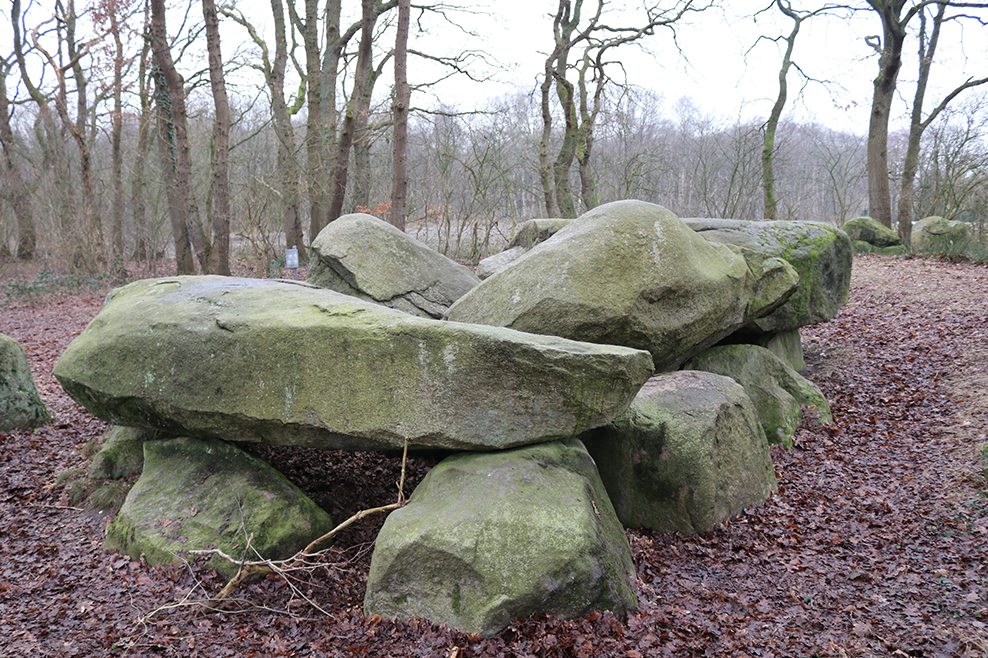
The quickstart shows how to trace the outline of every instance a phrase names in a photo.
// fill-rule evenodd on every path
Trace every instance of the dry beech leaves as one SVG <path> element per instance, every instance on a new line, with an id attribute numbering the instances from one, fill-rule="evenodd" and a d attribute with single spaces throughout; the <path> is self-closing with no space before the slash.
<path id="1" fill-rule="evenodd" d="M 240 613 L 209 614 L 180 602 L 215 591 L 223 584 L 216 575 L 195 567 L 155 568 L 101 550 L 101 539 L 109 519 L 99 513 L 63 508 L 57 473 L 86 465 L 79 449 L 107 428 L 68 399 L 50 374 L 54 360 L 100 308 L 102 295 L 85 293 L 12 301 L 0 310 L 0 330 L 25 346 L 43 397 L 57 422 L 38 431 L 0 434 L 0 653 L 15 656 L 540 656 L 775 656 L 982 656 L 988 654 L 988 512 L 978 452 L 988 440 L 988 270 L 972 265 L 866 257 L 856 261 L 850 302 L 835 321 L 802 330 L 810 376 L 829 397 L 835 418 L 832 427 L 802 426 L 791 451 L 772 448 L 780 489 L 768 502 L 702 536 L 663 535 L 636 529 L 628 533 L 637 568 L 640 610 L 622 621 L 605 612 L 567 621 L 545 616 L 517 620 L 493 639 L 470 636 L 420 620 L 397 622 L 360 614 L 371 543 L 381 520 L 354 529 L 341 540 L 334 563 L 293 584 L 329 613 L 328 618 L 306 604 L 281 580 L 270 578 L 243 587 Z M 258 449 L 336 517 L 392 500 L 398 461 L 377 455 Z M 423 456 L 412 465 L 413 485 L 428 469 L 436 456 Z"/>

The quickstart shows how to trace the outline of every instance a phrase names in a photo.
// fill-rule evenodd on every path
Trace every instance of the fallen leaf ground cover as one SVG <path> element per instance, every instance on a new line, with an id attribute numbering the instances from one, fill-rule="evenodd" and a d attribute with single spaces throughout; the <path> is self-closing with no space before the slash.
<path id="1" fill-rule="evenodd" d="M 27 286 L 21 273 L 0 272 L 0 329 L 27 349 L 36 382 L 56 422 L 35 432 L 0 433 L 0 656 L 802 656 L 988 656 L 988 507 L 979 454 L 988 436 L 988 268 L 926 260 L 862 257 L 855 262 L 851 300 L 835 321 L 802 330 L 810 376 L 826 393 L 835 416 L 832 426 L 801 426 L 793 450 L 772 449 L 780 489 L 766 503 L 700 537 L 632 530 L 628 533 L 637 567 L 640 610 L 621 621 L 606 613 L 568 621 L 542 616 L 517 621 L 494 638 L 482 639 L 422 621 L 400 622 L 362 617 L 361 605 L 371 543 L 381 519 L 365 521 L 342 537 L 330 563 L 288 584 L 274 577 L 242 587 L 230 611 L 206 612 L 196 603 L 223 586 L 219 577 L 193 565 L 157 569 L 101 549 L 109 514 L 71 507 L 57 474 L 86 467 L 85 447 L 108 427 L 69 400 L 50 374 L 55 360 L 100 308 L 105 287 L 77 286 L 69 290 Z M 356 510 L 394 501 L 399 459 L 374 455 L 296 450 L 261 451 L 339 520 Z M 426 472 L 435 456 L 412 460 L 412 486 Z"/>

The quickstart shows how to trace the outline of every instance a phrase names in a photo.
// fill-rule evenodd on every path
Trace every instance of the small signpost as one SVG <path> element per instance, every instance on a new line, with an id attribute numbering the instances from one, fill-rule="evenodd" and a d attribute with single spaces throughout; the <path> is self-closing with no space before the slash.
<path id="1" fill-rule="evenodd" d="M 286 249 L 285 262 L 285 268 L 294 269 L 295 273 L 295 280 L 298 280 L 298 270 L 299 266 L 298 249 L 294 246 Z"/>

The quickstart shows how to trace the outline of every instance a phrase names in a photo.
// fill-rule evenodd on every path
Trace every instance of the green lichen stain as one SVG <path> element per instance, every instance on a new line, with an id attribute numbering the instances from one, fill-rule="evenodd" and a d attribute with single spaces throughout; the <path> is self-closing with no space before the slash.
<path id="1" fill-rule="evenodd" d="M 455 614 L 461 614 L 461 589 L 459 584 L 456 584 L 453 589 L 452 604 L 452 608 Z"/>

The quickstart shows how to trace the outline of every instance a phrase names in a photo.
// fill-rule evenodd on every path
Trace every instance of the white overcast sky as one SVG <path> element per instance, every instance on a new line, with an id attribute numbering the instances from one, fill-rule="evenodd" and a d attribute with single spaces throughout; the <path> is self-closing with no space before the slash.
<path id="1" fill-rule="evenodd" d="M 676 27 L 681 55 L 664 29 L 644 41 L 647 53 L 631 45 L 618 52 L 632 83 L 660 93 L 669 116 L 679 99 L 687 96 L 704 113 L 726 121 L 766 117 L 775 98 L 782 47 L 765 41 L 751 49 L 760 35 L 777 36 L 788 33 L 792 24 L 773 9 L 754 21 L 750 14 L 768 5 L 770 0 L 722 0 L 720 8 L 690 17 L 689 23 Z M 437 88 L 437 96 L 446 104 L 465 110 L 482 107 L 486 99 L 534 89 L 552 38 L 551 29 L 556 0 L 491 0 L 465 3 L 475 14 L 450 14 L 476 34 L 470 37 L 427 16 L 425 34 L 412 28 L 411 47 L 439 54 L 468 49 L 484 50 L 501 67 L 490 81 L 476 84 L 457 77 Z M 809 75 L 829 84 L 812 83 L 796 98 L 801 81 L 795 70 L 790 72 L 790 98 L 785 117 L 803 121 L 817 121 L 834 128 L 864 134 L 867 127 L 873 80 L 877 72 L 877 56 L 863 38 L 880 32 L 880 24 L 873 12 L 862 12 L 851 18 L 817 18 L 806 23 L 798 38 L 794 59 Z M 988 76 L 988 27 L 950 25 L 942 36 L 927 108 L 948 89 L 970 77 Z M 905 59 L 900 79 L 900 97 L 892 116 L 899 126 L 905 119 L 916 73 L 916 39 L 910 38 L 905 45 Z M 268 0 L 235 0 L 263 33 L 270 32 L 270 6 Z M 246 36 L 237 26 L 223 25 L 223 56 L 230 57 Z M 200 3 L 193 0 L 170 1 L 169 29 L 177 29 L 177 8 L 191 5 L 191 18 L 201 20 Z M 7 4 L 0 26 L 0 44 L 4 55 L 12 50 Z M 52 11 L 47 3 L 34 3 L 32 20 Z M 411 59 L 410 78 L 421 80 L 427 73 Z M 437 99 L 422 95 L 413 98 L 413 105 L 431 106 Z M 343 0 L 352 18 L 359 12 L 359 1 Z M 390 83 L 390 66 L 387 77 L 377 87 L 383 94 Z M 641 5 L 614 0 L 610 5 L 616 7 Z M 792 0 L 795 7 L 811 7 L 808 1 Z"/>
<path id="2" fill-rule="evenodd" d="M 761 34 L 772 36 L 788 35 L 792 23 L 775 10 L 767 12 L 754 21 L 749 15 L 768 4 L 768 0 L 733 0 L 721 3 L 724 8 L 695 15 L 677 31 L 680 55 L 667 31 L 661 30 L 646 41 L 647 53 L 630 45 L 620 52 L 631 82 L 662 94 L 669 111 L 681 97 L 689 97 L 704 112 L 728 121 L 766 116 L 775 100 L 782 46 L 763 41 L 752 49 Z M 877 55 L 863 38 L 880 32 L 879 20 L 870 11 L 847 19 L 820 17 L 804 23 L 797 41 L 793 59 L 810 76 L 830 84 L 810 83 L 796 99 L 802 80 L 794 69 L 789 74 L 790 90 L 787 116 L 803 121 L 818 121 L 837 129 L 866 133 L 874 78 L 877 73 Z M 488 15 L 470 22 L 479 39 L 455 36 L 464 47 L 484 48 L 495 61 L 502 62 L 510 70 L 498 74 L 498 83 L 473 84 L 457 81 L 441 89 L 444 101 L 466 108 L 480 104 L 484 97 L 508 93 L 517 88 L 533 89 L 551 43 L 551 15 L 557 4 L 551 0 L 501 0 L 487 4 Z M 970 77 L 988 76 L 988 28 L 970 27 L 964 31 L 952 25 L 942 35 L 933 76 L 934 86 L 927 98 L 927 107 L 939 94 Z M 911 98 L 916 71 L 916 39 L 906 42 L 904 66 L 900 76 L 901 93 Z M 900 124 L 908 107 L 903 97 L 896 108 Z M 416 36 L 420 44 L 436 43 L 436 34 Z M 444 31 L 450 43 L 454 37 Z"/>

